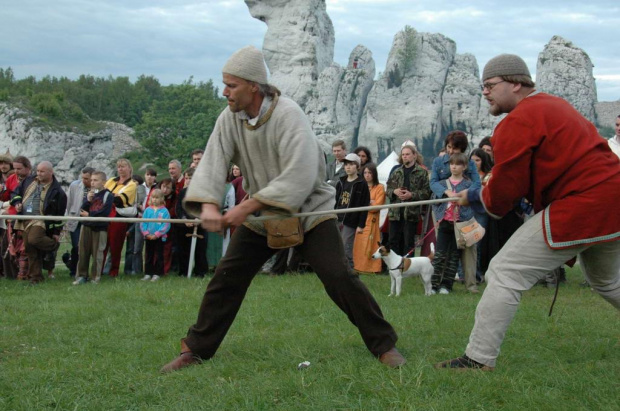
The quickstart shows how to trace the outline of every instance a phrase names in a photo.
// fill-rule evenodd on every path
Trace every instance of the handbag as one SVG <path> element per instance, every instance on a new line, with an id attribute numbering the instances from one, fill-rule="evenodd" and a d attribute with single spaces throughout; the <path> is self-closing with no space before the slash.
<path id="1" fill-rule="evenodd" d="M 462 222 L 456 222 L 459 208 L 458 204 L 455 207 L 454 220 L 454 224 L 456 243 L 458 249 L 463 249 L 467 247 L 470 247 L 479 242 L 483 237 L 485 233 L 485 229 L 477 221 L 474 217 L 473 217 L 466 221 Z M 449 189 L 453 189 L 448 179 L 446 182 Z"/>
<path id="2" fill-rule="evenodd" d="M 134 200 L 132 205 L 131 206 L 123 207 L 115 207 L 116 211 L 116 214 L 123 217 L 136 217 L 138 213 L 137 206 L 137 189 L 136 192 Z M 117 193 L 120 194 L 124 191 L 127 186 L 125 186 Z"/>
<path id="3" fill-rule="evenodd" d="M 472 218 L 467 221 L 463 222 L 455 222 L 455 233 L 457 246 L 459 249 L 463 249 L 467 247 L 470 247 L 479 242 L 483 237 L 485 233 L 485 229 L 477 221 L 473 216 Z"/>
<path id="4" fill-rule="evenodd" d="M 281 249 L 293 247 L 303 243 L 304 231 L 300 219 L 296 217 L 288 217 L 288 218 L 268 220 L 264 221 L 264 226 L 267 232 L 267 239 L 268 247 L 274 249 Z M 264 215 L 278 215 L 275 213 L 264 213 Z"/>

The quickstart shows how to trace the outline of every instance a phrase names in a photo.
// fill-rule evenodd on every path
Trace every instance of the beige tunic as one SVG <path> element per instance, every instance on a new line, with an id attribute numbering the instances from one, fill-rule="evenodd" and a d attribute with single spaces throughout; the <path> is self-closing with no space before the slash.
<path id="1" fill-rule="evenodd" d="M 239 166 L 244 176 L 244 190 L 253 198 L 271 207 L 271 211 L 278 211 L 286 213 L 334 210 L 335 190 L 323 180 L 326 174 L 324 155 L 305 115 L 299 106 L 289 98 L 281 97 L 274 100 L 275 107 L 268 121 L 256 128 L 246 126 L 241 118 L 227 107 L 220 115 L 206 147 L 205 153 L 191 181 L 183 203 L 188 213 L 199 218 L 202 203 L 212 203 L 221 207 L 229 164 L 231 162 Z M 333 213 L 326 216 L 303 218 L 302 223 L 306 232 L 322 221 L 336 217 Z M 262 222 L 246 223 L 247 227 L 260 234 L 266 235 Z"/>

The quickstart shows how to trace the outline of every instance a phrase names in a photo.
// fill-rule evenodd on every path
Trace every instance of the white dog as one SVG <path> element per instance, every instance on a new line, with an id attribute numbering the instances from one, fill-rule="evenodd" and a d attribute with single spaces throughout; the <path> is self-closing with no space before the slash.
<path id="1" fill-rule="evenodd" d="M 383 259 L 388 268 L 391 279 L 391 291 L 389 296 L 399 296 L 401 292 L 402 278 L 419 275 L 424 285 L 425 291 L 425 295 L 430 296 L 432 292 L 431 278 L 434 273 L 434 268 L 431 261 L 434 257 L 434 244 L 431 243 L 431 254 L 427 257 L 421 257 L 405 258 L 398 255 L 387 246 L 384 246 L 379 243 L 379 247 L 376 252 L 372 255 L 372 259 Z"/>

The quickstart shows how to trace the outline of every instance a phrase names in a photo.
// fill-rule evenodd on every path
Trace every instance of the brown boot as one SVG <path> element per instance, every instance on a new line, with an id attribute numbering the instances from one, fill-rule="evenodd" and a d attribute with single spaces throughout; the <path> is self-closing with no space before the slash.
<path id="1" fill-rule="evenodd" d="M 379 361 L 384 364 L 392 368 L 398 368 L 406 363 L 406 360 L 398 351 L 395 347 L 379 356 Z"/>
<path id="2" fill-rule="evenodd" d="M 203 359 L 193 354 L 189 348 L 185 343 L 184 338 L 181 341 L 181 352 L 179 356 L 161 368 L 160 373 L 166 373 L 173 372 L 192 365 L 201 363 Z"/>

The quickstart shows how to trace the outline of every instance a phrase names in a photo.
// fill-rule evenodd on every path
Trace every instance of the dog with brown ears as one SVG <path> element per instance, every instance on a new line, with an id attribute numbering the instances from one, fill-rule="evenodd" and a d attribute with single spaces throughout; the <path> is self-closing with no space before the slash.
<path id="1" fill-rule="evenodd" d="M 432 291 L 431 278 L 434 273 L 434 269 L 432 262 L 434 255 L 434 244 L 431 242 L 431 254 L 427 257 L 418 257 L 408 258 L 399 256 L 392 250 L 388 246 L 378 243 L 379 247 L 376 252 L 372 255 L 372 259 L 382 259 L 388 267 L 391 280 L 391 291 L 389 296 L 399 296 L 401 292 L 402 279 L 406 277 L 419 276 L 423 282 L 426 296 L 433 295 Z"/>

